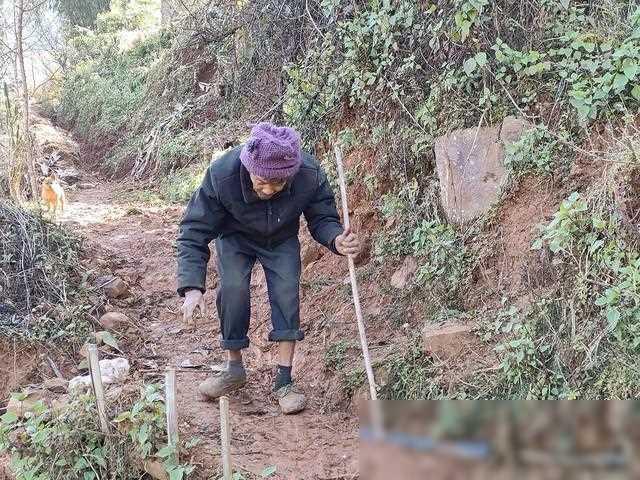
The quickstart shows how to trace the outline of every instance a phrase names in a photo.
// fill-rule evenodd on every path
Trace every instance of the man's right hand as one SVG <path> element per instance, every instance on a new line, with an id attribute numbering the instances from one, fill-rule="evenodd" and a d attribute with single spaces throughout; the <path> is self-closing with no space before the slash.
<path id="1" fill-rule="evenodd" d="M 185 292 L 185 299 L 181 309 L 183 313 L 183 320 L 186 325 L 190 325 L 197 326 L 194 317 L 194 312 L 196 307 L 200 307 L 200 312 L 203 318 L 206 316 L 206 305 L 203 293 L 197 289 L 192 289 Z"/>

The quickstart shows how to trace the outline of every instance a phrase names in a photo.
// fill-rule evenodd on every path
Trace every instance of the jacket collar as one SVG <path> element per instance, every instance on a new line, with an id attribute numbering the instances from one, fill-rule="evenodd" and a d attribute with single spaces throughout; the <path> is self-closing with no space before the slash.
<path id="1" fill-rule="evenodd" d="M 240 179 L 242 192 L 245 203 L 251 204 L 262 201 L 254 191 L 249 173 L 245 167 L 241 164 L 240 167 Z M 284 189 L 280 192 L 273 196 L 270 200 L 274 200 L 283 197 L 289 197 L 293 195 L 293 180 L 295 177 L 288 179 Z"/>

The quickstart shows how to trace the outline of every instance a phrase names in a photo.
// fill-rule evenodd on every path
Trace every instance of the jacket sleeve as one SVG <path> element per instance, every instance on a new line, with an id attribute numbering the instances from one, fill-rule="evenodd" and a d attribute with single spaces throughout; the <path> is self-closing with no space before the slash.
<path id="1" fill-rule="evenodd" d="M 310 233 L 315 240 L 337 254 L 338 253 L 335 247 L 335 238 L 344 232 L 336 207 L 334 194 L 321 167 L 318 168 L 318 181 L 316 191 L 312 200 L 303 211 Z"/>
<path id="2" fill-rule="evenodd" d="M 215 177 L 209 167 L 199 188 L 193 193 L 181 222 L 177 245 L 178 269 L 177 274 L 178 294 L 182 297 L 187 289 L 199 289 L 204 293 L 206 289 L 205 285 L 207 266 L 210 256 L 209 243 L 218 236 L 228 211 L 220 203 Z"/>

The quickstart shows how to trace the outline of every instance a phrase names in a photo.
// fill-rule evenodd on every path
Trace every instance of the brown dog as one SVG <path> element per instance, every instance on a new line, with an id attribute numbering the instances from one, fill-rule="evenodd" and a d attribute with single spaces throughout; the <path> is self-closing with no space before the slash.
<path id="1" fill-rule="evenodd" d="M 62 213 L 66 205 L 66 199 L 64 191 L 56 175 L 52 173 L 44 179 L 41 190 L 41 197 L 48 211 L 55 217 L 57 213 Z"/>

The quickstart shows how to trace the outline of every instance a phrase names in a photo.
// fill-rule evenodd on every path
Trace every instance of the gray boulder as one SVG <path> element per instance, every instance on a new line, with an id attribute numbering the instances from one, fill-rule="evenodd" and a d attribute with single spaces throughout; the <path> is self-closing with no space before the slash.
<path id="1" fill-rule="evenodd" d="M 518 140 L 524 131 L 531 127 L 528 122 L 512 117 L 506 117 L 500 125 L 490 127 L 472 128 L 457 130 L 436 140 L 435 151 L 437 170 L 440 181 L 441 201 L 449 222 L 461 224 L 476 218 L 486 212 L 499 197 L 501 186 L 506 177 L 506 171 L 504 166 L 505 146 Z"/>

